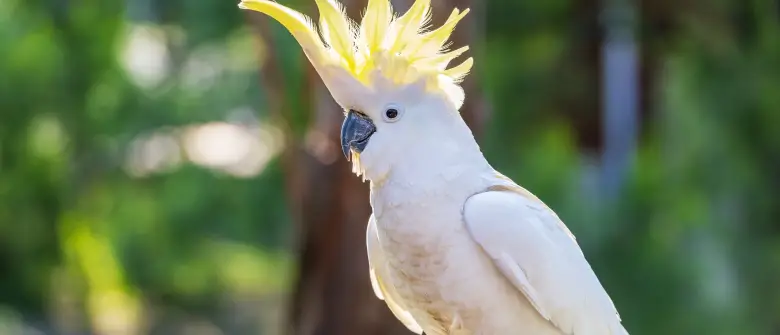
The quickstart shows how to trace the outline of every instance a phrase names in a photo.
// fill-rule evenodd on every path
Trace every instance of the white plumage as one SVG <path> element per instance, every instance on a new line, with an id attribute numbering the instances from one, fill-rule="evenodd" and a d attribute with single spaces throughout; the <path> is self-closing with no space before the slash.
<path id="1" fill-rule="evenodd" d="M 455 174 L 450 178 L 441 173 L 436 183 L 449 189 L 455 184 L 464 188 L 440 193 L 433 184 L 416 192 L 414 187 L 403 188 L 389 181 L 382 187 L 372 189 L 372 204 L 394 202 L 390 208 L 382 206 L 378 222 L 373 215 L 367 228 L 367 241 L 373 284 L 379 297 L 384 299 L 396 317 L 415 333 L 438 334 L 523 334 L 623 335 L 627 333 L 621 325 L 617 311 L 588 264 L 573 237 L 555 214 L 537 198 L 486 166 L 482 173 L 471 175 L 480 168 L 464 168 L 462 174 Z"/>
<path id="2" fill-rule="evenodd" d="M 535 308 L 538 313 L 565 334 L 597 335 L 602 334 L 627 334 L 620 323 L 617 311 L 587 262 L 571 234 L 556 215 L 540 201 L 515 185 L 504 190 L 486 192 L 471 197 L 466 203 L 464 214 L 466 224 L 472 236 L 489 256 L 500 271 Z"/>
<path id="3" fill-rule="evenodd" d="M 366 233 L 372 284 L 377 296 L 385 301 L 395 316 L 412 332 L 433 335 L 626 335 L 615 307 L 596 277 L 570 232 L 551 209 L 530 193 L 496 171 L 488 163 L 458 111 L 465 96 L 458 84 L 473 66 L 471 58 L 447 70 L 450 63 L 468 49 L 443 50 L 454 26 L 469 12 L 455 9 L 442 27 L 428 31 L 431 0 L 416 0 L 404 16 L 395 17 L 388 0 L 370 0 L 359 29 L 345 16 L 342 6 L 336 0 L 315 0 L 320 10 L 321 32 L 317 32 L 309 17 L 269 0 L 244 0 L 240 7 L 266 13 L 284 25 L 297 40 L 337 102 L 348 111 L 341 133 L 344 154 L 353 158 L 353 170 L 371 181 L 371 203 L 373 211 Z"/>

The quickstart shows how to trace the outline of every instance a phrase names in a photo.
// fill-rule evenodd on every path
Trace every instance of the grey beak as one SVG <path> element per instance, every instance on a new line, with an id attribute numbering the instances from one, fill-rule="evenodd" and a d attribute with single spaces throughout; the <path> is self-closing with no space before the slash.
<path id="1" fill-rule="evenodd" d="M 347 115 L 342 125 L 341 132 L 341 144 L 343 153 L 348 160 L 350 159 L 350 150 L 354 150 L 358 153 L 361 153 L 366 147 L 371 136 L 376 131 L 376 127 L 369 117 L 366 116 L 353 110 L 350 110 Z"/>

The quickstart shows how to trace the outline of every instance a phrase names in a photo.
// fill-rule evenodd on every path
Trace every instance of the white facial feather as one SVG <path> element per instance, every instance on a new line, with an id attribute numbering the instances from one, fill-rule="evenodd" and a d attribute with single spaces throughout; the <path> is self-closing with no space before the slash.
<path id="1" fill-rule="evenodd" d="M 471 132 L 459 114 L 447 100 L 435 95 L 423 95 L 419 97 L 408 98 L 403 95 L 394 95 L 375 106 L 382 106 L 363 111 L 372 118 L 377 128 L 364 151 L 360 154 L 359 161 L 361 171 L 370 181 L 381 182 L 391 174 L 398 179 L 400 173 L 410 179 L 419 179 L 433 169 L 440 171 L 468 157 L 481 157 L 481 153 Z M 403 108 L 403 114 L 400 119 L 394 122 L 386 122 L 381 115 L 388 105 Z"/>

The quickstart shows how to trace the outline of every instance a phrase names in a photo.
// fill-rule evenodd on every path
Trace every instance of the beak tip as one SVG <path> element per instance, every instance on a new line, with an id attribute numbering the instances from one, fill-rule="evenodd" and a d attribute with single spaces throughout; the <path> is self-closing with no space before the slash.
<path id="1" fill-rule="evenodd" d="M 346 148 L 343 148 L 343 153 L 345 157 L 348 162 L 351 161 L 350 156 L 350 150 L 347 146 Z"/>

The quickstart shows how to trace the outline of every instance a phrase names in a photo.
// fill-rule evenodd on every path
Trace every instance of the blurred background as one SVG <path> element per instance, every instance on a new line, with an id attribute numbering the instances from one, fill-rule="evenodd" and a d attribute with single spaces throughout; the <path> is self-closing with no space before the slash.
<path id="1" fill-rule="evenodd" d="M 244 334 L 408 334 L 373 294 L 369 285 L 364 237 L 369 212 L 367 186 L 351 173 L 337 146 L 341 114 L 291 36 L 268 17 L 238 10 L 236 0 L 1 0 L 0 5 L 0 334 L 193 335 Z M 456 31 L 455 46 L 470 44 L 477 65 L 465 85 L 467 100 L 462 112 L 494 166 L 551 205 L 573 231 L 632 334 L 780 335 L 780 2 L 773 0 L 435 0 L 435 22 L 442 22 L 453 7 L 474 9 Z M 312 0 L 279 0 L 316 18 Z M 366 0 L 345 0 L 352 16 L 357 18 Z M 400 11 L 407 9 L 410 1 L 393 1 Z"/>

